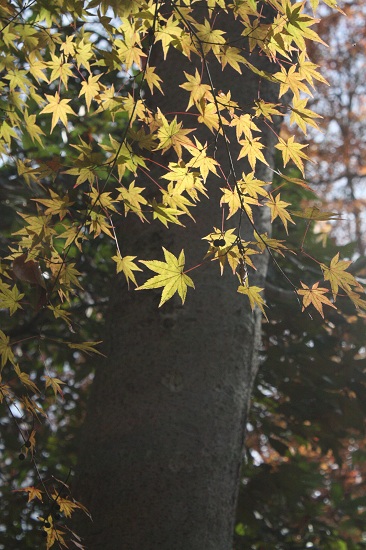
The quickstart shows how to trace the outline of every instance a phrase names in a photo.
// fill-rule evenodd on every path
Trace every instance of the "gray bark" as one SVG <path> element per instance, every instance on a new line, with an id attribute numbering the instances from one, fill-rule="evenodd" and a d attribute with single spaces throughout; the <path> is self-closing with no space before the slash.
<path id="1" fill-rule="evenodd" d="M 246 298 L 236 293 L 238 280 L 226 269 L 222 279 L 214 262 L 191 273 L 197 290 L 190 289 L 184 307 L 176 297 L 158 309 L 160 291 L 128 292 L 124 281 L 118 278 L 113 282 L 110 306 L 106 320 L 105 345 L 106 360 L 98 365 L 87 418 L 81 440 L 77 488 L 78 496 L 93 514 L 93 522 L 81 521 L 77 527 L 89 550 L 231 550 L 247 410 L 257 365 L 257 353 L 260 342 L 260 314 L 251 312 Z M 121 241 L 127 254 L 137 254 L 144 259 L 161 259 L 161 244 L 177 255 L 185 248 L 187 267 L 201 262 L 208 244 L 200 238 L 221 225 L 221 211 L 218 206 L 219 188 L 225 185 L 222 179 L 212 176 L 207 183 L 210 200 L 203 199 L 194 212 L 197 223 L 188 221 L 185 229 L 175 226 L 165 229 L 154 224 L 143 224 L 129 216 L 121 231 Z M 259 85 L 262 97 L 273 101 L 275 92 L 269 84 L 246 72 L 241 76 L 228 68 L 223 72 L 212 58 L 210 67 L 216 90 L 231 91 L 233 99 L 249 109 L 258 95 Z M 183 69 L 193 74 L 197 60 L 187 61 L 179 54 L 170 55 L 161 71 L 158 58 L 152 63 L 164 78 L 165 97 L 158 103 L 163 112 L 185 111 L 188 96 L 177 86 L 184 81 Z M 230 171 L 223 141 L 220 137 L 216 156 L 227 175 Z M 247 167 L 244 162 L 236 162 L 238 151 L 233 132 L 230 146 L 238 176 Z M 258 262 L 258 271 L 252 282 L 263 286 L 267 259 L 263 256 Z M 257 215 L 256 224 L 260 231 L 269 231 L 269 217 Z M 263 164 L 257 174 L 263 179 L 271 179 Z M 264 139 L 270 148 L 274 136 L 267 129 Z M 223 22 L 230 29 L 234 22 Z M 263 65 L 263 57 L 255 62 Z"/>

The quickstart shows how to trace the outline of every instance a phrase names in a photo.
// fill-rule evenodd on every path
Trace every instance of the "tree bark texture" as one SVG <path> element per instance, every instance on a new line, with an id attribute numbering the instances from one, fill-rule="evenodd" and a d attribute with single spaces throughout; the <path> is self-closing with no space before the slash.
<path id="1" fill-rule="evenodd" d="M 89 550 L 231 550 L 246 418 L 253 380 L 257 369 L 257 353 L 260 343 L 260 314 L 252 314 L 246 299 L 236 292 L 238 281 L 227 266 L 222 278 L 217 264 L 209 262 L 191 274 L 197 290 L 189 289 L 185 306 L 176 297 L 158 309 L 160 291 L 128 291 L 124 279 L 117 277 L 111 284 L 111 297 L 104 338 L 106 359 L 98 364 L 85 426 L 81 438 L 76 494 L 92 512 L 93 522 L 81 521 L 77 528 Z M 223 178 L 210 175 L 207 182 L 209 200 L 204 198 L 194 210 L 195 223 L 188 219 L 185 229 L 175 225 L 167 229 L 154 223 L 150 225 L 128 216 L 120 235 L 122 251 L 146 259 L 162 259 L 161 244 L 177 256 L 184 247 L 187 267 L 201 263 L 208 244 L 200 238 L 221 227 L 220 188 L 226 186 Z M 164 96 L 149 98 L 150 105 L 156 101 L 164 114 L 185 111 L 189 96 L 179 86 L 185 79 L 183 70 L 193 75 L 196 67 L 202 71 L 201 61 L 193 55 L 191 61 L 173 51 L 164 62 L 161 53 L 154 53 L 152 64 L 164 79 Z M 275 101 L 277 88 L 246 71 L 241 75 L 227 67 L 223 72 L 215 59 L 210 57 L 209 67 L 216 91 L 231 91 L 232 98 L 249 111 L 259 94 L 268 101 Z M 222 136 L 217 140 L 216 157 L 228 177 L 231 172 Z M 238 178 L 248 167 L 244 161 L 236 161 L 239 149 L 232 131 L 229 143 Z M 215 27 L 227 30 L 229 37 L 238 35 L 234 20 L 221 13 Z M 263 256 L 257 260 L 258 272 L 251 276 L 251 282 L 263 287 L 267 258 Z M 262 208 L 256 219 L 258 232 L 271 231 L 266 208 Z M 257 176 L 268 181 L 271 174 L 263 164 L 258 167 Z M 264 141 L 271 150 L 273 133 L 264 128 Z M 184 119 L 184 127 L 194 127 L 195 118 L 188 117 Z M 268 69 L 268 63 L 258 56 L 254 63 Z M 201 139 L 213 141 L 213 135 L 208 132 Z M 175 157 L 165 154 L 166 164 Z M 270 153 L 266 158 L 271 165 L 273 160 Z"/>

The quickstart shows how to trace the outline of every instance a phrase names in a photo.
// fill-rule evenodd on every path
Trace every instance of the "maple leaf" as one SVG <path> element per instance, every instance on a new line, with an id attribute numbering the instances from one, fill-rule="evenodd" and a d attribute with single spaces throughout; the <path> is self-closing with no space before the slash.
<path id="1" fill-rule="evenodd" d="M 200 113 L 198 118 L 198 122 L 205 124 L 210 130 L 212 133 L 216 130 L 222 133 L 219 122 L 219 118 L 217 112 L 216 106 L 213 102 L 209 102 L 203 99 L 197 104 L 197 108 Z"/>
<path id="2" fill-rule="evenodd" d="M 63 513 L 67 518 L 71 517 L 74 511 L 79 508 L 79 503 L 76 501 L 72 501 L 68 499 L 64 498 L 63 498 L 57 493 L 53 493 L 52 496 L 53 501 L 57 503 L 60 509 L 61 513 Z"/>
<path id="3" fill-rule="evenodd" d="M 62 384 L 66 383 L 57 378 L 46 375 L 45 376 L 45 386 L 46 388 L 51 387 L 53 391 L 55 396 L 56 396 L 58 392 L 63 399 L 63 393 L 61 387 Z"/>
<path id="4" fill-rule="evenodd" d="M 194 76 L 189 74 L 184 71 L 185 76 L 188 81 L 180 85 L 180 87 L 190 92 L 190 98 L 187 107 L 187 111 L 193 105 L 200 102 L 200 101 L 210 90 L 210 86 L 206 84 L 202 84 L 202 79 L 197 69 Z"/>
<path id="5" fill-rule="evenodd" d="M 74 204 L 74 202 L 71 202 L 68 193 L 61 197 L 55 192 L 51 189 L 48 189 L 52 199 L 31 199 L 42 204 L 47 207 L 45 211 L 45 215 L 59 215 L 61 221 L 69 211 L 68 208 Z"/>
<path id="6" fill-rule="evenodd" d="M 329 85 L 328 81 L 316 70 L 319 68 L 319 65 L 315 64 L 310 61 L 306 59 L 306 52 L 302 51 L 298 58 L 298 71 L 301 76 L 310 83 L 312 87 L 314 86 L 313 79 L 317 80 L 325 84 Z"/>
<path id="7" fill-rule="evenodd" d="M 280 104 L 277 104 L 266 102 L 263 99 L 255 101 L 255 105 L 253 108 L 255 112 L 254 116 L 258 118 L 262 116 L 266 119 L 273 123 L 272 115 L 283 116 L 283 114 L 276 107 L 280 106 Z"/>
<path id="8" fill-rule="evenodd" d="M 221 189 L 223 195 L 220 202 L 220 206 L 223 204 L 228 204 L 229 208 L 229 213 L 227 219 L 228 219 L 232 216 L 241 208 L 241 204 L 239 196 L 236 189 L 222 188 Z"/>
<path id="9" fill-rule="evenodd" d="M 66 342 L 69 348 L 74 349 L 76 349 L 84 352 L 89 355 L 89 354 L 94 353 L 105 357 L 103 353 L 102 353 L 96 349 L 95 350 L 95 346 L 103 342 L 101 341 L 97 341 L 93 342 L 91 341 L 87 341 L 89 342 L 74 343 L 70 342 Z"/>
<path id="10" fill-rule="evenodd" d="M 238 247 L 234 244 L 237 239 L 236 233 L 236 229 L 229 229 L 224 232 L 214 226 L 214 231 L 202 239 L 209 241 L 209 248 L 205 256 L 205 258 L 213 255 L 212 261 L 218 260 L 220 264 L 220 271 L 222 276 L 226 262 L 228 262 L 234 274 L 239 263 L 240 254 Z"/>
<path id="11" fill-rule="evenodd" d="M 66 37 L 66 42 L 65 42 L 61 45 L 60 50 L 63 51 L 63 52 L 66 57 L 70 55 L 74 57 L 75 51 L 75 45 L 73 41 L 75 37 L 74 35 L 71 35 Z"/>
<path id="12" fill-rule="evenodd" d="M 12 315 L 19 309 L 23 309 L 20 303 L 19 303 L 24 296 L 24 293 L 20 293 L 16 285 L 15 284 L 11 290 L 10 286 L 0 281 L 0 308 L 9 308 L 9 314 Z"/>
<path id="13" fill-rule="evenodd" d="M 239 187 L 243 194 L 247 194 L 251 197 L 258 199 L 259 195 L 266 197 L 268 196 L 268 191 L 263 187 L 269 184 L 261 180 L 256 179 L 254 171 L 248 174 L 242 173 L 242 178 L 237 182 Z"/>
<path id="14" fill-rule="evenodd" d="M 75 57 L 77 64 L 78 70 L 82 64 L 90 73 L 90 66 L 89 61 L 93 55 L 92 48 L 92 44 L 89 42 L 85 42 L 86 38 L 87 37 L 83 37 L 81 41 L 76 45 L 75 50 Z"/>
<path id="15" fill-rule="evenodd" d="M 42 491 L 33 486 L 29 486 L 24 488 L 15 490 L 12 492 L 24 492 L 28 493 L 28 503 L 32 501 L 33 499 L 37 499 L 41 501 L 43 501 Z"/>
<path id="16" fill-rule="evenodd" d="M 200 42 L 198 49 L 203 51 L 205 56 L 212 48 L 213 53 L 219 56 L 220 52 L 220 45 L 225 44 L 226 40 L 223 36 L 226 32 L 219 30 L 213 30 L 208 20 L 206 18 L 203 24 L 194 23 L 197 30 L 196 33 L 198 38 Z"/>
<path id="17" fill-rule="evenodd" d="M 31 380 L 30 376 L 26 373 L 21 371 L 18 365 L 14 364 L 14 369 L 20 381 L 25 387 L 30 389 L 31 390 L 35 393 L 39 394 L 41 393 L 35 383 Z"/>
<path id="18" fill-rule="evenodd" d="M 34 143 L 35 139 L 42 147 L 43 145 L 43 141 L 42 143 L 41 135 L 45 135 L 41 128 L 36 124 L 36 115 L 29 115 L 27 109 L 24 112 L 24 121 L 26 128 L 27 131 L 31 138 Z"/>
<path id="19" fill-rule="evenodd" d="M 52 69 L 51 77 L 50 75 L 49 80 L 49 84 L 58 78 L 63 82 L 66 89 L 68 89 L 68 78 L 73 75 L 71 68 L 73 66 L 69 63 L 65 63 L 64 56 L 62 55 L 59 57 L 51 53 L 51 57 L 52 61 L 47 62 L 47 66 Z"/>
<path id="20" fill-rule="evenodd" d="M 245 157 L 247 157 L 252 169 L 255 170 L 256 163 L 257 159 L 268 166 L 269 166 L 261 150 L 265 148 L 264 144 L 260 142 L 260 138 L 258 137 L 256 138 L 240 140 L 239 139 L 239 143 L 243 146 L 239 154 L 238 159 Z"/>
<path id="21" fill-rule="evenodd" d="M 16 130 L 12 127 L 5 121 L 4 120 L 1 124 L 0 129 L 0 137 L 9 145 L 10 145 L 12 136 L 14 138 L 18 138 L 18 136 Z"/>
<path id="22" fill-rule="evenodd" d="M 291 65 L 288 71 L 283 67 L 281 67 L 281 71 L 274 74 L 274 77 L 281 83 L 280 86 L 279 98 L 283 96 L 290 88 L 294 94 L 295 98 L 300 99 L 300 91 L 312 96 L 312 94 L 307 86 L 302 82 L 304 78 L 299 72 L 296 72 L 296 65 Z"/>
<path id="23" fill-rule="evenodd" d="M 146 205 L 148 204 L 147 200 L 143 197 L 142 192 L 146 189 L 141 187 L 135 187 L 135 181 L 132 181 L 128 188 L 122 187 L 116 188 L 120 193 L 117 197 L 117 201 L 122 200 L 124 204 L 125 212 L 125 216 L 130 210 L 137 214 L 142 221 L 147 220 L 142 211 L 141 205 Z"/>
<path id="24" fill-rule="evenodd" d="M 355 287 L 363 291 L 362 287 L 351 273 L 345 271 L 352 262 L 345 260 L 339 260 L 339 252 L 332 259 L 329 267 L 324 264 L 319 264 L 324 274 L 324 279 L 330 282 L 334 300 L 338 294 L 339 287 L 343 289 L 347 293 L 353 292 L 351 287 Z"/>
<path id="25" fill-rule="evenodd" d="M 164 93 L 161 87 L 160 82 L 162 82 L 162 80 L 155 72 L 155 67 L 148 66 L 145 70 L 145 79 L 150 89 L 152 95 L 153 93 L 154 85 L 164 96 Z"/>
<path id="26" fill-rule="evenodd" d="M 328 289 L 319 287 L 319 282 L 313 284 L 311 288 L 301 281 L 302 289 L 297 289 L 297 294 L 302 295 L 303 297 L 303 306 L 302 311 L 310 305 L 312 304 L 317 310 L 324 319 L 323 305 L 327 305 L 331 307 L 336 309 L 336 307 L 325 295 L 328 291 Z"/>
<path id="27" fill-rule="evenodd" d="M 93 187 L 91 192 L 86 194 L 90 197 L 90 201 L 92 206 L 97 205 L 101 206 L 102 209 L 106 211 L 110 210 L 112 212 L 117 212 L 116 207 L 115 209 L 114 203 L 117 201 L 113 199 L 112 200 L 110 192 L 106 192 L 102 193 L 98 190 Z"/>
<path id="28" fill-rule="evenodd" d="M 176 191 L 182 193 L 184 190 L 194 200 L 198 200 L 198 192 L 205 194 L 207 196 L 205 188 L 202 182 L 202 179 L 198 171 L 192 170 L 182 161 L 178 163 L 169 163 L 169 172 L 160 177 L 161 178 L 176 182 Z"/>
<path id="29" fill-rule="evenodd" d="M 252 139 L 252 132 L 255 131 L 260 132 L 260 130 L 255 124 L 252 120 L 252 117 L 248 114 L 244 114 L 239 117 L 235 115 L 232 120 L 230 125 L 236 127 L 236 134 L 238 141 L 242 135 L 242 134 L 249 139 Z"/>
<path id="30" fill-rule="evenodd" d="M 0 344 L 1 366 L 2 369 L 5 366 L 8 361 L 14 365 L 15 365 L 15 358 L 10 345 L 10 337 L 6 336 L 4 332 L 0 330 Z"/>
<path id="31" fill-rule="evenodd" d="M 308 146 L 306 145 L 302 145 L 295 142 L 295 136 L 290 136 L 286 142 L 283 138 L 279 138 L 279 143 L 274 146 L 279 150 L 282 151 L 282 155 L 284 166 L 286 166 L 289 161 L 292 160 L 302 173 L 304 176 L 304 166 L 302 160 L 303 159 L 311 161 L 311 159 L 301 150 Z"/>
<path id="32" fill-rule="evenodd" d="M 252 311 L 253 311 L 257 305 L 261 311 L 267 320 L 268 320 L 265 310 L 264 311 L 265 302 L 263 298 L 260 294 L 264 289 L 256 286 L 249 286 L 248 278 L 243 285 L 239 285 L 237 292 L 248 296 L 250 304 Z"/>
<path id="33" fill-rule="evenodd" d="M 326 211 L 321 211 L 316 205 L 311 207 L 307 207 L 300 211 L 291 211 L 291 214 L 296 217 L 304 218 L 304 219 L 320 221 L 325 221 L 333 219 L 340 219 L 340 214 L 332 212 Z"/>
<path id="34" fill-rule="evenodd" d="M 169 19 L 162 24 L 156 24 L 155 41 L 161 40 L 164 56 L 165 60 L 169 49 L 169 45 L 174 41 L 181 35 L 182 31 L 179 25 L 179 20 L 174 19 L 173 14 Z"/>
<path id="35" fill-rule="evenodd" d="M 338 4 L 337 0 L 324 0 L 322 1 L 330 7 L 337 10 L 339 12 L 344 15 L 346 15 L 346 14 L 338 5 Z M 314 14 L 319 4 L 319 0 L 310 0 L 310 3 L 312 7 Z"/>
<path id="36" fill-rule="evenodd" d="M 278 217 L 282 220 L 287 234 L 288 234 L 288 230 L 287 223 L 289 221 L 294 224 L 295 223 L 292 219 L 290 213 L 285 209 L 291 204 L 281 200 L 279 192 L 274 198 L 270 193 L 268 201 L 264 204 L 270 208 L 271 212 L 271 222 Z"/>
<path id="37" fill-rule="evenodd" d="M 239 196 L 236 187 L 234 190 L 226 188 L 221 188 L 223 195 L 220 202 L 220 205 L 224 204 L 228 204 L 229 208 L 229 213 L 227 219 L 231 217 L 236 213 L 238 209 L 243 208 L 247 214 L 249 218 L 253 221 L 252 209 L 250 205 L 259 205 L 258 201 L 254 198 L 241 192 L 240 197 Z"/>
<path id="38" fill-rule="evenodd" d="M 47 68 L 47 63 L 44 62 L 40 56 L 39 58 L 39 53 L 35 51 L 31 51 L 27 60 L 29 64 L 29 71 L 39 83 L 41 80 L 48 81 L 46 76 L 43 71 Z"/>
<path id="39" fill-rule="evenodd" d="M 242 74 L 241 69 L 239 63 L 243 63 L 243 56 L 240 49 L 235 47 L 231 46 L 225 44 L 225 45 L 220 48 L 220 52 L 217 57 L 220 61 L 222 65 L 223 70 L 227 64 L 231 65 L 239 74 Z"/>
<path id="40" fill-rule="evenodd" d="M 8 80 L 9 80 L 9 85 L 10 91 L 14 90 L 17 86 L 18 87 L 25 93 L 27 93 L 27 86 L 30 83 L 26 75 L 28 71 L 22 70 L 11 70 L 3 77 Z"/>
<path id="41" fill-rule="evenodd" d="M 158 260 L 148 261 L 140 260 L 140 262 L 147 266 L 151 270 L 158 274 L 147 281 L 141 286 L 139 286 L 136 290 L 159 288 L 163 287 L 159 308 L 177 292 L 184 304 L 188 287 L 194 288 L 194 284 L 191 278 L 187 275 L 184 272 L 185 259 L 184 250 L 182 250 L 178 258 L 163 247 L 165 262 L 159 261 Z"/>
<path id="42" fill-rule="evenodd" d="M 306 129 L 306 125 L 309 125 L 319 130 L 318 124 L 312 119 L 317 118 L 323 118 L 315 113 L 315 112 L 308 109 L 306 107 L 308 99 L 298 99 L 294 98 L 292 107 L 290 105 L 291 112 L 290 119 L 290 123 L 296 123 L 304 133 L 306 135 L 307 131 Z"/>
<path id="43" fill-rule="evenodd" d="M 88 80 L 83 80 L 81 85 L 82 87 L 79 94 L 79 97 L 85 94 L 85 98 L 88 112 L 90 109 L 91 101 L 96 98 L 101 88 L 101 84 L 98 81 L 101 76 L 100 74 L 93 76 L 89 75 Z"/>
<path id="44" fill-rule="evenodd" d="M 217 175 L 216 167 L 219 163 L 211 157 L 207 157 L 207 143 L 204 145 L 201 144 L 195 136 L 196 146 L 186 146 L 187 150 L 191 153 L 192 157 L 186 164 L 187 167 L 197 168 L 202 176 L 204 182 L 206 182 L 209 172 L 211 172 L 216 175 Z"/>
<path id="45" fill-rule="evenodd" d="M 167 227 L 168 227 L 168 223 L 174 223 L 183 226 L 183 224 L 178 220 L 177 216 L 184 214 L 186 212 L 176 209 L 177 208 L 172 208 L 161 203 L 157 203 L 154 198 L 150 204 L 153 209 L 153 219 L 157 219 Z"/>
<path id="46" fill-rule="evenodd" d="M 350 292 L 347 292 L 348 297 L 349 297 L 357 309 L 362 309 L 366 311 L 366 300 L 361 298 L 359 294 L 357 292 L 349 291 Z"/>
<path id="47" fill-rule="evenodd" d="M 128 256 L 122 257 L 119 252 L 118 254 L 112 257 L 112 260 L 116 262 L 116 267 L 117 273 L 123 272 L 126 278 L 128 286 L 129 288 L 129 282 L 131 281 L 137 286 L 136 280 L 133 271 L 142 271 L 133 261 L 137 256 Z"/>
<path id="48" fill-rule="evenodd" d="M 308 28 L 318 22 L 313 17 L 301 12 L 304 8 L 305 2 L 297 2 L 292 5 L 290 0 L 282 0 L 283 11 L 288 20 L 285 26 L 285 30 L 293 39 L 300 51 L 306 50 L 305 38 L 317 42 L 319 42 L 326 46 L 326 45 L 314 31 Z"/>
<path id="49" fill-rule="evenodd" d="M 72 99 L 64 99 L 60 100 L 60 97 L 57 91 L 54 96 L 45 94 L 49 103 L 40 113 L 41 114 L 52 113 L 51 134 L 59 119 L 66 127 L 67 123 L 67 115 L 70 114 L 77 115 L 68 104 Z"/>
<path id="50" fill-rule="evenodd" d="M 158 108 L 159 119 L 162 123 L 157 133 L 157 136 L 160 142 L 158 146 L 154 149 L 157 150 L 161 149 L 164 154 L 169 148 L 173 147 L 181 159 L 182 153 L 182 146 L 186 147 L 189 145 L 193 145 L 190 139 L 186 136 L 194 130 L 192 129 L 182 129 L 182 122 L 177 123 L 177 117 L 174 117 L 173 121 L 169 124 L 167 120 L 160 110 Z"/>
<path id="51" fill-rule="evenodd" d="M 172 182 L 168 184 L 167 190 L 162 189 L 162 200 L 163 204 L 168 206 L 179 211 L 182 211 L 189 216 L 194 220 L 194 219 L 188 207 L 193 207 L 196 205 L 181 193 L 185 191 L 180 187 L 174 185 Z"/>

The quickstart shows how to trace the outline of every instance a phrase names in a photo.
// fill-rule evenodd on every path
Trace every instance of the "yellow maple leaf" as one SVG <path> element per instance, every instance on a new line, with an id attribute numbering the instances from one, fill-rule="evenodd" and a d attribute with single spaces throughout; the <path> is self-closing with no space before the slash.
<path id="1" fill-rule="evenodd" d="M 216 105 L 212 102 L 207 102 L 204 98 L 197 104 L 197 108 L 200 113 L 198 118 L 198 122 L 206 125 L 212 133 L 216 130 L 222 133 L 222 129 L 220 128 L 219 119 L 217 112 Z"/>
<path id="2" fill-rule="evenodd" d="M 45 135 L 41 128 L 36 124 L 36 115 L 32 114 L 33 115 L 28 115 L 28 113 L 27 109 L 25 109 L 24 114 L 24 121 L 26 129 L 32 140 L 34 142 L 35 140 L 38 141 L 41 146 L 43 146 L 43 143 L 41 138 L 40 135 Z"/>
<path id="3" fill-rule="evenodd" d="M 35 383 L 31 380 L 29 375 L 25 372 L 21 372 L 19 366 L 15 364 L 14 369 L 19 379 L 24 386 L 29 389 L 36 393 L 40 394 L 40 392 L 38 388 Z"/>
<path id="4" fill-rule="evenodd" d="M 160 82 L 162 82 L 162 79 L 155 72 L 155 67 L 148 66 L 145 70 L 145 79 L 150 89 L 152 95 L 154 86 L 164 95 L 164 93 L 161 87 Z"/>
<path id="5" fill-rule="evenodd" d="M 268 191 L 264 187 L 269 183 L 255 178 L 255 174 L 254 171 L 248 174 L 242 173 L 242 178 L 238 181 L 238 185 L 243 194 L 247 194 L 251 197 L 258 199 L 259 195 L 266 197 L 268 196 Z"/>
<path id="6" fill-rule="evenodd" d="M 193 144 L 187 135 L 193 131 L 193 129 L 182 129 L 182 122 L 177 123 L 177 118 L 176 116 L 170 124 L 160 110 L 158 108 L 159 118 L 161 125 L 157 133 L 158 138 L 160 143 L 155 150 L 161 149 L 164 154 L 169 148 L 173 147 L 181 159 L 182 153 L 182 146 L 186 147 Z"/>
<path id="7" fill-rule="evenodd" d="M 263 298 L 260 294 L 264 289 L 256 286 L 250 286 L 247 278 L 243 285 L 239 285 L 238 290 L 236 291 L 249 297 L 250 304 L 252 311 L 255 309 L 255 306 L 258 306 L 261 311 L 267 320 L 268 320 L 265 310 L 264 311 L 265 302 Z"/>
<path id="8" fill-rule="evenodd" d="M 182 300 L 182 305 L 185 301 L 188 286 L 194 288 L 194 284 L 191 278 L 184 273 L 185 257 L 183 249 L 177 259 L 174 255 L 163 247 L 165 262 L 156 260 L 150 261 L 146 261 L 140 260 L 140 262 L 147 266 L 151 270 L 159 274 L 149 279 L 135 290 L 151 289 L 164 287 L 163 288 L 159 308 L 177 292 Z"/>
<path id="9" fill-rule="evenodd" d="M 319 287 L 319 282 L 313 284 L 311 288 L 301 281 L 301 284 L 303 288 L 298 290 L 297 293 L 303 297 L 303 306 L 302 311 L 310 305 L 312 304 L 317 310 L 324 319 L 323 305 L 327 305 L 331 307 L 336 309 L 336 307 L 325 295 L 328 291 L 328 289 Z"/>
<path id="10" fill-rule="evenodd" d="M 227 188 L 221 188 L 223 195 L 220 202 L 220 205 L 224 204 L 228 204 L 229 208 L 229 213 L 226 219 L 228 219 L 236 213 L 238 209 L 243 208 L 250 219 L 253 221 L 252 209 L 250 205 L 259 205 L 258 200 L 243 193 L 241 193 L 239 197 L 236 187 L 234 190 Z"/>
<path id="11" fill-rule="evenodd" d="M 296 123 L 306 135 L 306 125 L 309 125 L 319 130 L 318 124 L 312 119 L 317 118 L 323 118 L 312 111 L 306 107 L 308 99 L 298 99 L 294 98 L 292 107 L 290 105 L 291 112 L 290 123 Z"/>
<path id="12" fill-rule="evenodd" d="M 88 112 L 90 109 L 91 101 L 97 96 L 101 88 L 101 84 L 98 81 L 101 76 L 100 74 L 93 76 L 89 76 L 87 82 L 85 79 L 81 85 L 82 87 L 79 94 L 79 97 L 85 94 L 85 98 Z"/>
<path id="13" fill-rule="evenodd" d="M 51 77 L 50 75 L 49 80 L 49 84 L 58 78 L 62 81 L 66 89 L 68 89 L 68 78 L 73 76 L 72 69 L 71 71 L 72 64 L 66 63 L 63 54 L 59 57 L 51 53 L 51 61 L 47 62 L 47 66 L 52 69 Z"/>
<path id="14" fill-rule="evenodd" d="M 216 167 L 219 163 L 213 158 L 207 156 L 207 143 L 204 145 L 201 144 L 195 136 L 196 146 L 187 146 L 186 149 L 191 153 L 192 157 L 186 165 L 188 167 L 195 168 L 199 170 L 204 182 L 206 182 L 207 177 L 209 172 L 211 172 L 216 175 L 217 175 Z"/>
<path id="15" fill-rule="evenodd" d="M 69 211 L 68 208 L 74 204 L 74 202 L 71 202 L 68 194 L 66 194 L 62 197 L 55 192 L 51 189 L 48 189 L 52 199 L 31 199 L 42 204 L 47 207 L 45 211 L 45 215 L 59 215 L 61 221 Z"/>
<path id="16" fill-rule="evenodd" d="M 282 152 L 282 156 L 284 165 L 285 167 L 289 161 L 292 160 L 302 173 L 304 177 L 304 166 L 302 160 L 303 159 L 311 161 L 311 159 L 301 150 L 308 146 L 306 145 L 302 145 L 295 142 L 295 136 L 288 137 L 287 143 L 283 138 L 279 138 L 279 143 L 274 146 Z"/>
<path id="17" fill-rule="evenodd" d="M 54 96 L 45 94 L 48 101 L 48 105 L 39 113 L 41 114 L 52 113 L 51 134 L 59 119 L 66 127 L 67 123 L 67 114 L 71 114 L 76 115 L 76 114 L 68 104 L 72 99 L 63 99 L 61 100 L 58 92 L 56 92 Z"/>
<path id="18" fill-rule="evenodd" d="M 252 132 L 255 131 L 260 132 L 261 130 L 255 124 L 252 119 L 252 117 L 248 114 L 244 114 L 239 116 L 234 115 L 232 120 L 230 126 L 236 126 L 236 134 L 238 141 L 241 137 L 243 133 L 246 138 L 252 139 Z"/>
<path id="19" fill-rule="evenodd" d="M 53 391 L 55 396 L 56 396 L 58 392 L 63 399 L 63 393 L 61 387 L 62 384 L 66 383 L 55 377 L 51 377 L 47 375 L 45 375 L 45 386 L 46 388 L 51 387 Z"/>
<path id="20" fill-rule="evenodd" d="M 220 44 L 225 44 L 226 41 L 224 37 L 225 32 L 220 30 L 214 30 L 207 19 L 205 19 L 204 24 L 194 23 L 194 25 L 197 29 L 196 34 L 201 44 L 195 47 L 205 55 L 212 49 L 214 54 L 219 55 L 220 53 Z"/>
<path id="21" fill-rule="evenodd" d="M 256 138 L 240 140 L 239 139 L 239 143 L 243 146 L 239 154 L 238 159 L 245 157 L 247 157 L 252 169 L 255 170 L 257 159 L 268 166 L 268 163 L 265 158 L 261 150 L 265 147 L 260 141 L 259 137 Z"/>
<path id="22" fill-rule="evenodd" d="M 132 181 L 128 188 L 122 187 L 116 188 L 120 192 L 117 197 L 117 201 L 123 201 L 125 210 L 125 216 L 130 210 L 135 213 L 136 213 L 141 220 L 142 221 L 146 220 L 141 208 L 142 205 L 146 205 L 148 204 L 147 200 L 143 197 L 142 192 L 146 188 L 139 187 L 135 187 L 135 181 Z"/>
<path id="23" fill-rule="evenodd" d="M 274 77 L 281 83 L 280 86 L 279 98 L 281 98 L 289 89 L 293 92 L 295 97 L 298 99 L 300 98 L 300 91 L 312 96 L 312 94 L 309 89 L 303 81 L 304 77 L 298 72 L 296 72 L 296 65 L 291 65 L 288 71 L 283 67 L 281 67 L 281 71 L 274 74 Z"/>
<path id="24" fill-rule="evenodd" d="M 128 286 L 129 288 L 129 281 L 131 281 L 137 286 L 136 280 L 133 271 L 142 271 L 133 261 L 137 256 L 127 256 L 123 257 L 118 253 L 114 257 L 113 255 L 112 260 L 116 262 L 116 267 L 117 273 L 123 272 L 126 278 Z"/>
<path id="25" fill-rule="evenodd" d="M 202 84 L 202 79 L 197 69 L 194 76 L 189 74 L 184 71 L 185 76 L 187 80 L 186 82 L 180 85 L 180 87 L 190 92 L 190 98 L 187 106 L 187 110 L 193 105 L 201 100 L 210 90 L 210 86 L 207 84 Z"/>
<path id="26" fill-rule="evenodd" d="M 222 65 L 223 70 L 227 64 L 231 65 L 239 74 L 242 74 L 241 69 L 239 63 L 243 63 L 243 56 L 240 49 L 226 44 L 220 47 L 220 52 L 217 57 L 218 57 Z"/>
<path id="27" fill-rule="evenodd" d="M 268 201 L 264 204 L 270 208 L 271 212 L 271 222 L 279 216 L 284 225 L 287 234 L 288 232 L 287 222 L 289 221 L 294 224 L 295 223 L 292 219 L 290 213 L 285 209 L 291 204 L 281 200 L 281 196 L 279 192 L 274 198 L 270 193 Z"/>
<path id="28" fill-rule="evenodd" d="M 33 486 L 29 486 L 24 488 L 15 490 L 12 492 L 24 492 L 28 493 L 28 502 L 32 502 L 31 501 L 36 498 L 41 501 L 43 500 L 42 491 Z"/>
<path id="29" fill-rule="evenodd" d="M 339 253 L 337 253 L 332 259 L 329 267 L 323 264 L 320 265 L 324 275 L 324 280 L 328 280 L 330 283 L 334 300 L 338 293 L 339 287 L 343 289 L 347 293 L 352 293 L 352 287 L 355 287 L 363 291 L 363 287 L 360 285 L 352 274 L 346 271 L 346 270 L 352 262 L 345 260 L 339 260 Z"/>

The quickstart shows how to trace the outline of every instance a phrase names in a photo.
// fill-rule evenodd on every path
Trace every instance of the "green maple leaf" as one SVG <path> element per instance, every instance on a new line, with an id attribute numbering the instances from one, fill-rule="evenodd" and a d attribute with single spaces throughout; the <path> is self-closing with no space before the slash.
<path id="1" fill-rule="evenodd" d="M 0 348 L 1 364 L 1 368 L 4 367 L 7 362 L 8 361 L 15 365 L 15 360 L 14 355 L 11 348 L 10 341 L 10 337 L 6 336 L 4 332 L 0 330 Z"/>
<path id="2" fill-rule="evenodd" d="M 0 282 L 0 308 L 9 308 L 10 315 L 13 315 L 19 308 L 22 309 L 21 303 L 19 303 L 24 296 L 24 293 L 20 293 L 16 285 L 15 284 L 11 290 L 9 285 Z"/>
<path id="3" fill-rule="evenodd" d="M 151 270 L 157 273 L 157 275 L 151 278 L 135 290 L 159 288 L 163 287 L 163 289 L 159 306 L 160 307 L 177 292 L 182 300 L 182 304 L 184 304 L 188 287 L 194 288 L 194 284 L 191 278 L 184 273 L 184 269 L 185 259 L 184 250 L 182 250 L 178 258 L 174 256 L 171 252 L 163 248 L 165 258 L 165 262 L 156 260 L 150 261 L 146 261 L 140 260 L 140 262 L 146 265 Z"/>

